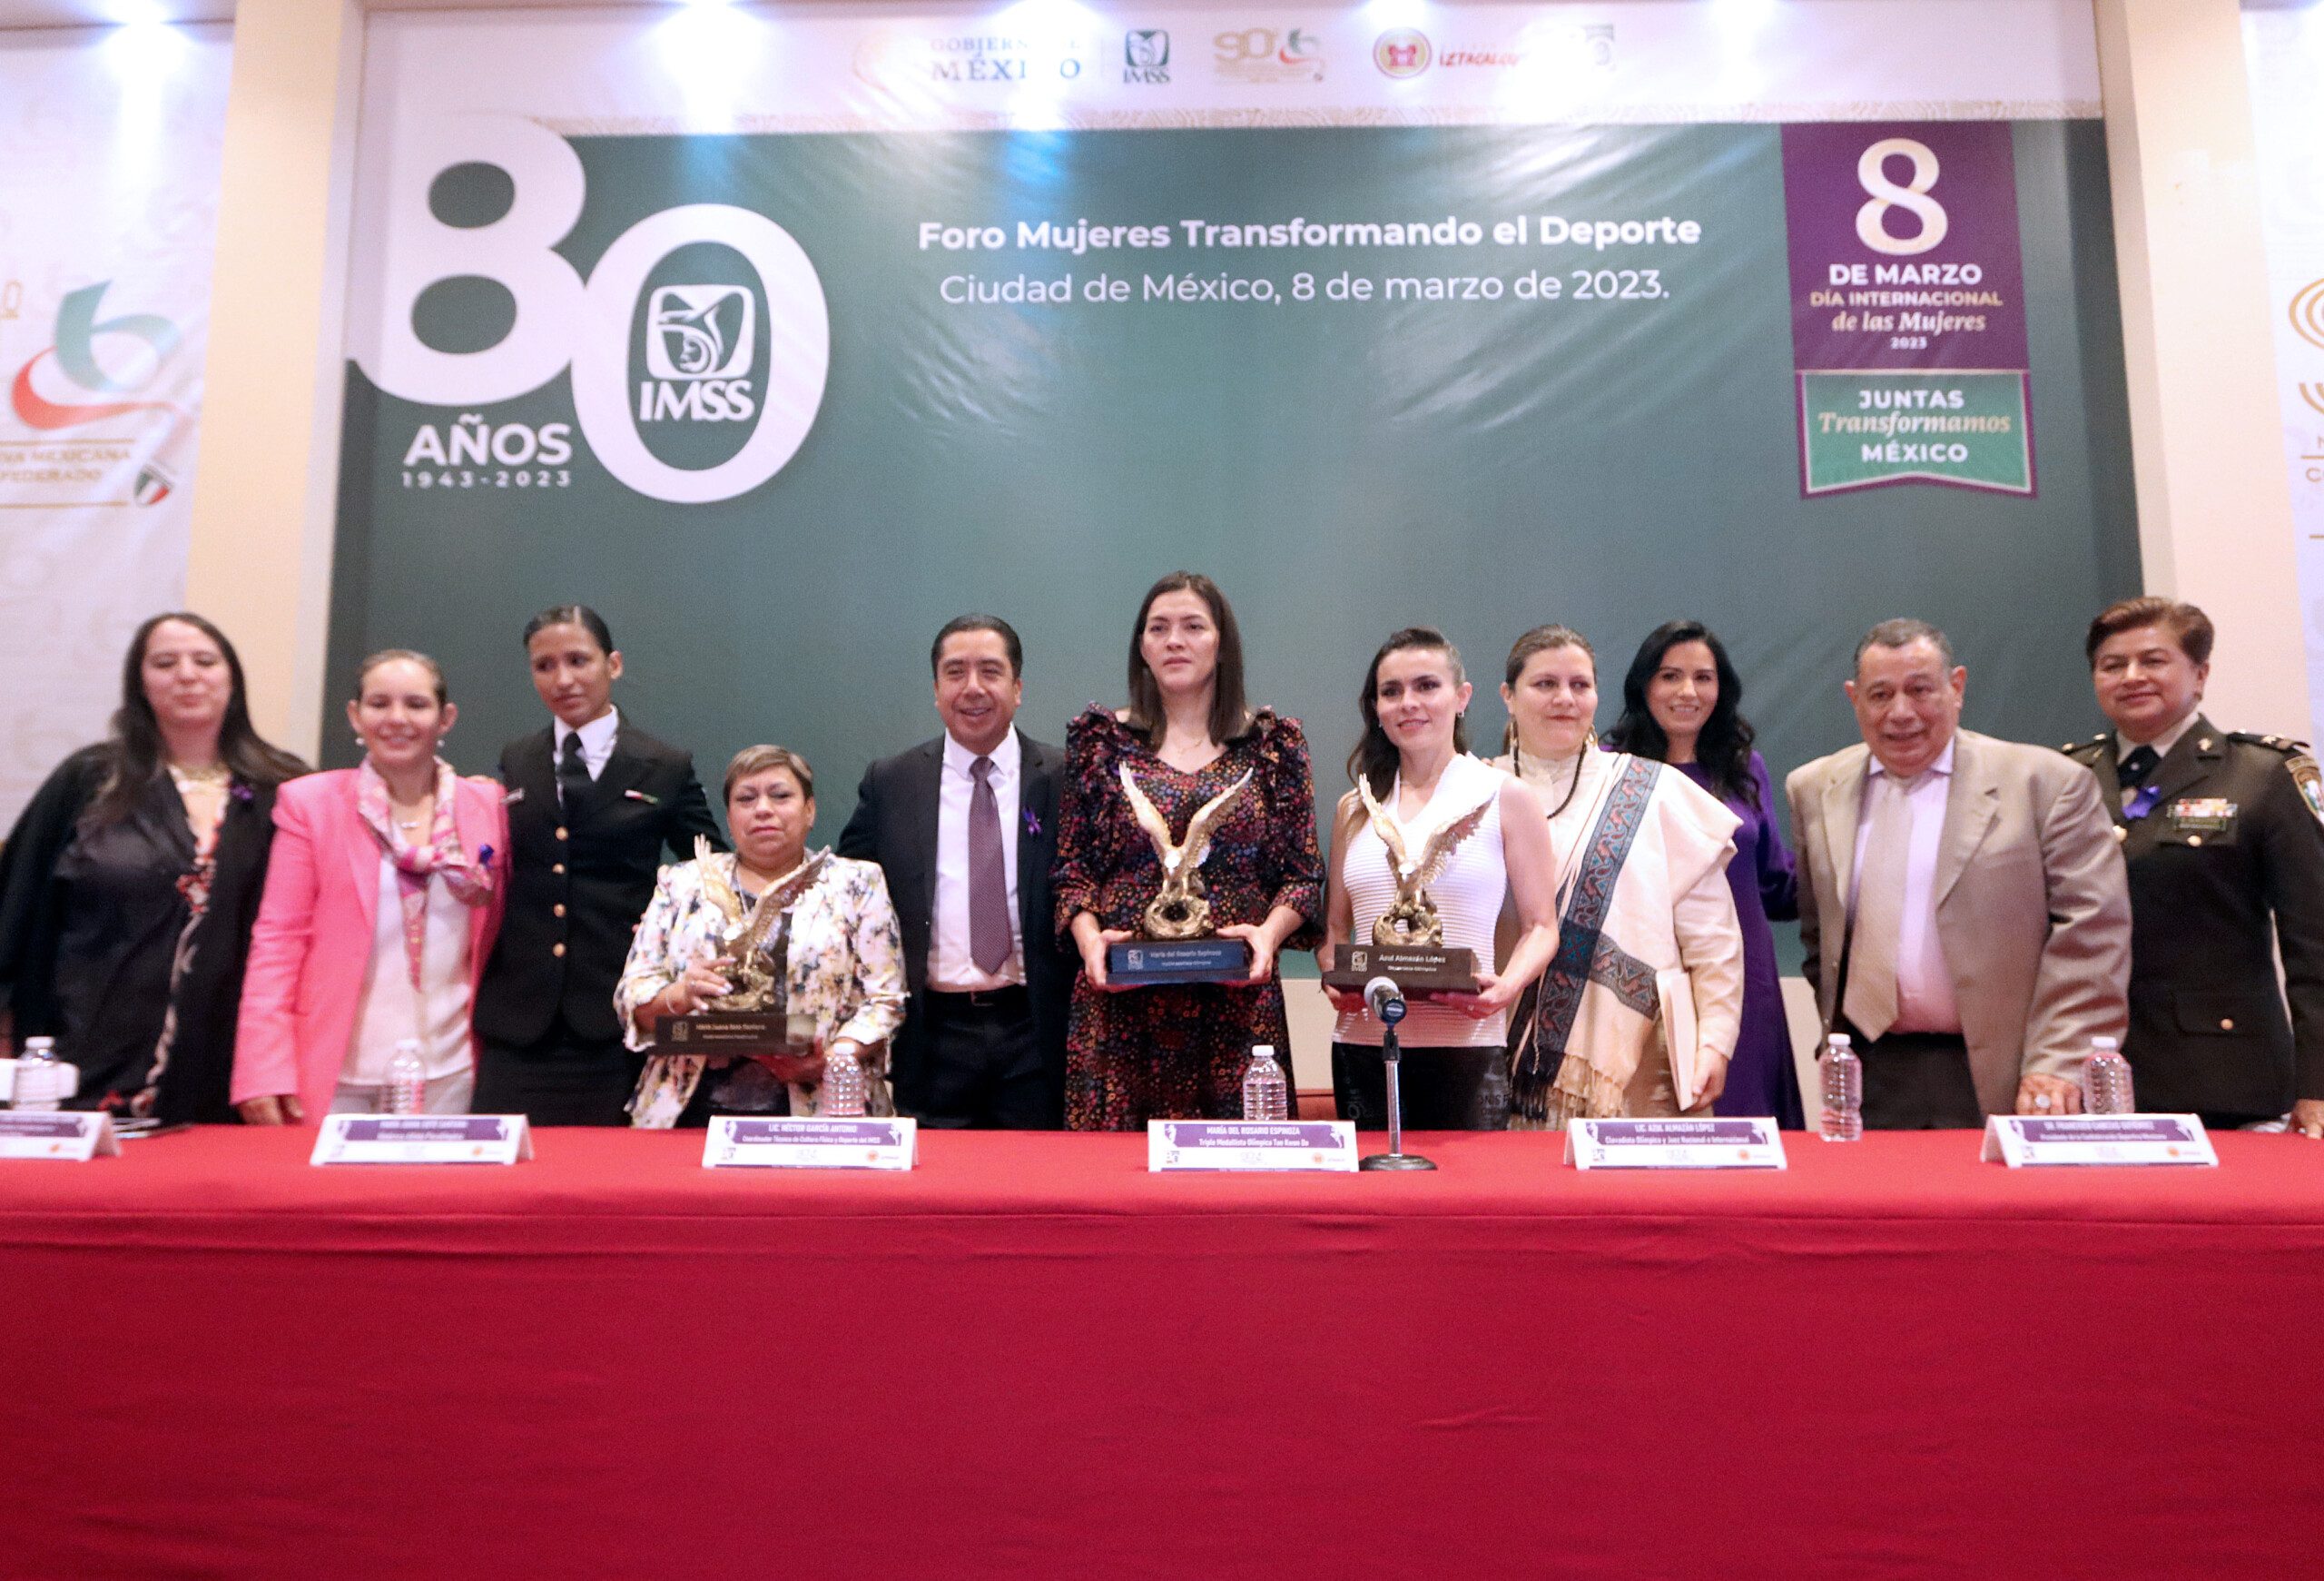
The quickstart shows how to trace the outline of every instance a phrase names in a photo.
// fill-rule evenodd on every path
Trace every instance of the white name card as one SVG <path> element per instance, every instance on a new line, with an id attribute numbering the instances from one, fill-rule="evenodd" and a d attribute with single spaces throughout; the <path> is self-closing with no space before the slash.
<path id="1" fill-rule="evenodd" d="M 1564 1161 L 1577 1169 L 1785 1170 L 1787 1166 L 1776 1120 L 1770 1117 L 1690 1119 L 1578 1120 L 1568 1123 Z"/>
<path id="2" fill-rule="evenodd" d="M 2199 1116 L 2189 1114 L 2083 1115 L 2052 1117 L 1989 1115 L 1981 1154 L 1983 1161 L 2004 1161 L 2009 1168 L 2073 1165 L 2159 1165 L 2218 1167 L 2216 1153 Z"/>
<path id="3" fill-rule="evenodd" d="M 525 1115 L 385 1115 L 338 1113 L 326 1116 L 310 1161 L 312 1165 L 355 1164 L 510 1164 L 532 1158 L 528 1120 Z"/>
<path id="4" fill-rule="evenodd" d="M 703 1161 L 704 1168 L 773 1168 L 909 1171 L 915 1165 L 917 1121 L 908 1118 L 779 1117 L 763 1119 L 720 1115 L 711 1120 Z"/>
<path id="5" fill-rule="evenodd" d="M 1149 1121 L 1149 1172 L 1181 1171 L 1354 1171 L 1358 1167 L 1354 1124 L 1345 1122 Z"/>
<path id="6" fill-rule="evenodd" d="M 97 1157 L 119 1156 L 120 1143 L 109 1114 L 84 1112 L 19 1112 L 0 1113 L 0 1159 L 26 1159 L 86 1161 Z"/>

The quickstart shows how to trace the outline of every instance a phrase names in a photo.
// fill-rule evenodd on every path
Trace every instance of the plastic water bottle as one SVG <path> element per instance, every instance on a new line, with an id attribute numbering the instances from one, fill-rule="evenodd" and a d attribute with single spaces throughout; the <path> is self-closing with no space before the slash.
<path id="1" fill-rule="evenodd" d="M 2132 1073 L 2114 1037 L 2093 1037 L 2082 1071 L 2081 1082 L 2083 1112 L 2089 1114 L 2127 1114 L 2135 1112 Z"/>
<path id="2" fill-rule="evenodd" d="M 839 1051 L 827 1055 L 816 1112 L 819 1116 L 841 1118 L 862 1117 L 866 1111 L 866 1077 L 861 1062 L 852 1052 Z"/>
<path id="3" fill-rule="evenodd" d="M 417 1038 L 399 1041 L 389 1060 L 381 1095 L 381 1112 L 390 1115 L 418 1115 L 425 1112 L 427 1079 L 420 1042 Z"/>
<path id="4" fill-rule="evenodd" d="M 49 1112 L 57 1110 L 66 1088 L 61 1062 L 55 1059 L 54 1038 L 47 1036 L 28 1037 L 15 1068 L 13 1107 L 20 1111 Z"/>
<path id="5" fill-rule="evenodd" d="M 1284 1122 L 1288 1119 L 1288 1089 L 1286 1077 L 1272 1045 L 1255 1045 L 1243 1082 L 1243 1118 L 1247 1121 Z"/>
<path id="6" fill-rule="evenodd" d="M 1821 1064 L 1822 1104 L 1820 1136 L 1826 1141 L 1855 1141 L 1862 1139 L 1862 1068 L 1859 1057 L 1853 1052 L 1851 1037 L 1842 1033 L 1829 1034 Z"/>

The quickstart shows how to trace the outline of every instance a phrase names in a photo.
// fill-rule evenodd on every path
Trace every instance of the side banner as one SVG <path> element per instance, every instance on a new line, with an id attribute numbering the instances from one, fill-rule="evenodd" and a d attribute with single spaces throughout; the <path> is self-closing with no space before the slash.
<path id="1" fill-rule="evenodd" d="M 0 54 L 0 664 L 12 679 L 0 693 L 0 829 L 65 753 L 101 736 L 119 697 L 121 655 L 134 627 L 150 614 L 182 603 L 231 37 L 226 27 L 152 27 L 16 34 Z"/>
<path id="2" fill-rule="evenodd" d="M 2253 102 L 2263 228 L 2270 275 L 2270 313 L 2274 331 L 2283 446 L 2290 479 L 2312 715 L 2310 741 L 2324 741 L 2324 6 L 2247 8 L 2242 22 Z"/>

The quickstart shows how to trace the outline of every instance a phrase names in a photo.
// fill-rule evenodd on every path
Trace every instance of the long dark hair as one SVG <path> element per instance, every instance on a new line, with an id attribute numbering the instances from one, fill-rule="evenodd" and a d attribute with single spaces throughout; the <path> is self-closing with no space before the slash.
<path id="1" fill-rule="evenodd" d="M 234 646 L 212 622 L 188 611 L 170 611 L 149 618 L 136 629 L 124 657 L 121 705 L 113 716 L 106 749 L 107 773 L 83 818 L 92 828 L 126 818 L 147 789 L 165 774 L 165 749 L 158 721 L 143 687 L 143 665 L 151 637 L 162 623 L 174 621 L 193 627 L 216 645 L 229 668 L 231 694 L 220 728 L 219 757 L 236 778 L 252 786 L 269 787 L 309 772 L 306 763 L 260 737 L 249 717 L 244 673 Z"/>
<path id="2" fill-rule="evenodd" d="M 1439 630 L 1430 627 L 1410 627 L 1393 633 L 1375 653 L 1367 670 L 1359 700 L 1365 731 L 1347 759 L 1349 778 L 1368 784 L 1375 799 L 1388 796 L 1400 766 L 1400 754 L 1379 723 L 1376 697 L 1378 671 L 1384 659 L 1393 653 L 1409 650 L 1443 651 L 1448 657 L 1455 687 L 1467 678 L 1458 648 Z M 1470 746 L 1464 713 L 1454 721 L 1454 751 L 1466 754 Z"/>
<path id="3" fill-rule="evenodd" d="M 1218 634 L 1213 701 L 1207 726 L 1211 739 L 1221 744 L 1242 736 L 1251 726 L 1251 712 L 1246 702 L 1244 660 L 1239 629 L 1230 605 L 1216 583 L 1206 576 L 1182 570 L 1164 576 L 1149 588 L 1141 603 L 1130 637 L 1128 663 L 1128 725 L 1151 746 L 1157 744 L 1166 719 L 1159 687 L 1142 655 L 1142 636 L 1150 608 L 1160 596 L 1176 591 L 1193 592 L 1206 603 Z"/>
<path id="4" fill-rule="evenodd" d="M 1712 655 L 1718 683 L 1718 697 L 1699 735 L 1695 751 L 1714 795 L 1758 808 L 1758 797 L 1749 765 L 1755 730 L 1738 710 L 1744 686 L 1726 649 L 1715 634 L 1699 621 L 1679 619 L 1659 626 L 1642 642 L 1623 680 L 1623 712 L 1605 737 L 1610 746 L 1657 761 L 1668 761 L 1669 738 L 1648 707 L 1647 689 L 1672 647 L 1690 641 L 1702 643 Z"/>

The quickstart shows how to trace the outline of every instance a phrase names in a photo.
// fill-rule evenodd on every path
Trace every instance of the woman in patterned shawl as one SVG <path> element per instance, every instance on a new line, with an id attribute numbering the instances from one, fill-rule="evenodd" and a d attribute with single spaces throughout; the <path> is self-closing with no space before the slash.
<path id="1" fill-rule="evenodd" d="M 1512 1032 L 1511 1125 L 1560 1129 L 1571 1119 L 1709 1113 L 1736 1044 L 1744 990 L 1744 944 L 1726 874 L 1739 818 L 1675 770 L 1649 759 L 1595 750 L 1593 721 L 1598 698 L 1594 655 L 1580 634 L 1558 625 L 1528 631 L 1511 650 L 1501 696 L 1511 715 L 1507 753 L 1495 763 L 1537 789 L 1549 811 L 1560 923 L 1559 943 L 1531 1009 Z M 1677 1092 L 1673 1066 L 1688 1070 L 1689 1092 Z"/>

